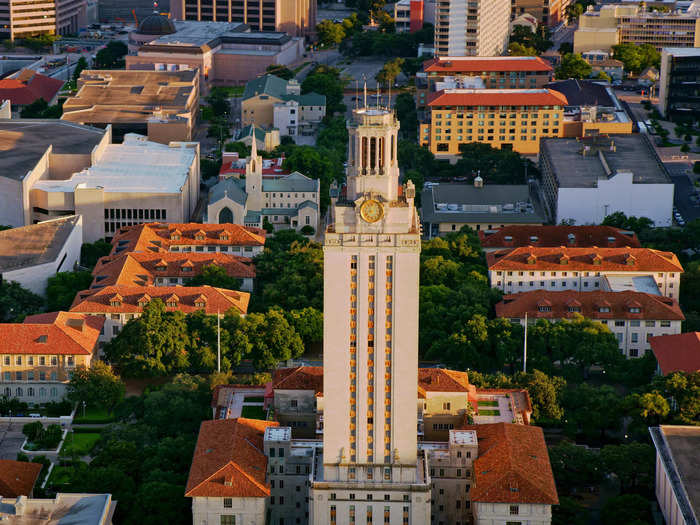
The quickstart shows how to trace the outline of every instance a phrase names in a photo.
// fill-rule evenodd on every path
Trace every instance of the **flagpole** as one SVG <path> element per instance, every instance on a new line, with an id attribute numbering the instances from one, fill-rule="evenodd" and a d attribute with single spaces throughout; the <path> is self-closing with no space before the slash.
<path id="1" fill-rule="evenodd" d="M 526 311 L 525 316 L 525 323 L 524 336 L 523 359 L 523 372 L 527 371 L 527 342 L 528 320 L 528 315 Z"/>

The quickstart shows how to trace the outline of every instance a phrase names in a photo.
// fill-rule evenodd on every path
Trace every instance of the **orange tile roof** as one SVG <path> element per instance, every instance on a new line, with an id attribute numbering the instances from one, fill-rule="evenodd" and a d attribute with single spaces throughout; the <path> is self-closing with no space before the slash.
<path id="1" fill-rule="evenodd" d="M 35 315 L 26 317 L 23 324 L 0 324 L 0 351 L 5 354 L 62 355 L 91 355 L 96 347 L 101 329 L 104 323 L 104 318 L 77 313 L 67 312 L 55 312 Z"/>
<path id="2" fill-rule="evenodd" d="M 81 312 L 98 314 L 117 313 L 139 313 L 143 311 L 143 306 L 152 299 L 158 298 L 165 302 L 170 298 L 176 300 L 178 305 L 174 307 L 166 306 L 166 311 L 180 311 L 186 314 L 203 309 L 209 314 L 224 313 L 233 308 L 242 314 L 246 314 L 250 298 L 248 293 L 206 286 L 196 287 L 174 286 L 131 286 L 121 285 L 107 287 L 95 290 L 86 290 L 77 294 L 71 307 L 71 312 Z M 204 307 L 195 305 L 196 301 L 202 295 L 206 300 Z"/>
<path id="3" fill-rule="evenodd" d="M 524 318 L 526 311 L 530 319 L 560 319 L 574 317 L 577 313 L 591 319 L 621 319 L 676 320 L 681 321 L 685 318 L 677 301 L 667 297 L 632 291 L 613 292 L 609 291 L 592 291 L 588 292 L 535 290 L 515 294 L 505 295 L 501 301 L 495 305 L 496 316 L 503 318 Z M 633 306 L 641 309 L 641 313 L 632 313 L 628 310 Z M 599 312 L 601 305 L 609 307 L 611 312 Z M 546 306 L 550 311 L 540 311 L 540 306 Z M 571 312 L 570 309 L 579 309 Z"/>
<path id="4" fill-rule="evenodd" d="M 187 482 L 185 497 L 268 497 L 271 493 L 266 481 L 267 458 L 263 451 L 263 441 L 265 428 L 280 425 L 276 422 L 238 418 L 202 422 Z"/>
<path id="5" fill-rule="evenodd" d="M 49 104 L 64 85 L 64 81 L 50 77 L 37 73 L 33 70 L 25 69 L 20 73 L 19 77 L 14 79 L 6 78 L 0 80 L 0 100 L 10 100 L 12 105 L 28 105 L 42 98 Z"/>
<path id="6" fill-rule="evenodd" d="M 700 372 L 700 332 L 690 332 L 688 333 L 651 337 L 650 342 L 651 348 L 657 360 L 659 367 L 664 375 L 677 371 L 688 373 Z"/>
<path id="7" fill-rule="evenodd" d="M 447 57 L 430 59 L 423 63 L 423 70 L 426 72 L 438 72 L 454 74 L 459 72 L 470 73 L 524 71 L 552 72 L 554 67 L 548 62 L 538 57 L 499 57 L 475 57 L 471 58 L 459 57 Z"/>
<path id="8" fill-rule="evenodd" d="M 204 267 L 214 264 L 220 266 L 225 269 L 228 276 L 241 279 L 255 277 L 255 267 L 251 258 L 218 252 L 207 253 L 187 252 L 169 252 L 153 253 L 131 252 L 124 255 L 102 257 L 98 261 L 92 273 L 95 279 L 89 288 L 103 287 L 110 285 L 130 285 L 145 286 L 154 285 L 156 277 L 191 277 L 201 274 Z M 190 271 L 183 271 L 183 267 L 189 267 Z M 166 266 L 166 270 L 158 270 L 162 266 Z"/>
<path id="9" fill-rule="evenodd" d="M 31 494 L 43 464 L 0 459 L 0 496 L 10 498 L 15 498 L 21 496 L 28 496 Z"/>
<path id="10" fill-rule="evenodd" d="M 418 394 L 419 398 L 425 398 L 426 392 L 462 392 L 476 394 L 476 388 L 468 382 L 468 373 L 453 370 L 433 368 L 418 368 Z"/>
<path id="11" fill-rule="evenodd" d="M 112 238 L 113 249 L 111 255 L 133 251 L 144 252 L 168 252 L 170 246 L 193 245 L 248 246 L 265 246 L 265 231 L 261 229 L 252 227 L 245 227 L 234 224 L 164 223 L 146 223 L 123 228 Z M 199 231 L 206 233 L 206 238 L 202 240 L 195 239 L 195 234 Z M 172 234 L 176 232 L 180 234 L 181 239 L 171 239 Z M 222 238 L 223 234 L 228 234 L 228 239 Z"/>
<path id="12" fill-rule="evenodd" d="M 525 90 L 509 89 L 451 89 L 438 91 L 428 95 L 427 105 L 431 107 L 458 106 L 564 106 L 568 104 L 566 97 L 557 91 L 546 89 L 529 89 Z"/>
<path id="13" fill-rule="evenodd" d="M 504 423 L 495 424 L 465 425 L 462 429 L 476 431 L 478 442 L 478 458 L 473 462 L 474 482 L 470 491 L 470 497 L 473 502 L 494 503 L 527 503 L 556 505 L 559 501 L 547 449 L 541 427 Z"/>
<path id="14" fill-rule="evenodd" d="M 273 389 L 286 390 L 314 390 L 316 394 L 323 394 L 323 367 L 319 366 L 300 366 L 295 368 L 284 368 L 275 370 L 272 379 Z"/>
<path id="15" fill-rule="evenodd" d="M 675 254 L 646 248 L 604 248 L 596 247 L 576 248 L 562 247 L 521 247 L 510 250 L 495 251 L 487 254 L 487 263 L 490 271 L 509 270 L 522 270 L 526 271 L 541 270 L 574 270 L 632 272 L 644 271 L 649 272 L 683 272 L 682 266 Z M 595 257 L 599 257 L 600 264 L 594 264 Z M 530 257 L 533 263 L 527 263 Z"/>
<path id="16" fill-rule="evenodd" d="M 557 247 L 561 246 L 582 247 L 602 246 L 609 247 L 628 247 L 640 248 L 641 246 L 635 233 L 609 226 L 581 226 L 547 225 L 537 226 L 512 225 L 494 230 L 480 230 L 478 234 L 483 248 L 507 247 L 512 248 L 524 246 Z M 536 236 L 536 240 L 531 238 Z"/>

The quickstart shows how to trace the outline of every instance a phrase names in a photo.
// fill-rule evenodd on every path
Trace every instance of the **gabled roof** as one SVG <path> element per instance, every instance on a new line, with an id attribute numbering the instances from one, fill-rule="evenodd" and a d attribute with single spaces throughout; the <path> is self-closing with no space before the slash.
<path id="1" fill-rule="evenodd" d="M 271 179 L 263 179 L 262 184 L 262 192 L 318 192 L 320 187 L 320 181 L 306 176 L 298 172 L 294 172 L 287 176 Z"/>
<path id="2" fill-rule="evenodd" d="M 463 429 L 476 431 L 478 440 L 478 458 L 472 462 L 475 482 L 471 487 L 470 498 L 472 502 L 489 503 L 527 503 L 555 505 L 559 503 L 556 487 L 542 429 L 534 426 L 505 423 L 466 425 Z"/>
<path id="3" fill-rule="evenodd" d="M 256 274 L 254 265 L 251 258 L 218 252 L 205 253 L 191 252 L 165 252 L 155 253 L 132 252 L 124 255 L 108 256 L 99 259 L 92 273 L 94 279 L 90 287 L 92 289 L 113 285 L 146 286 L 154 285 L 156 277 L 191 277 L 200 275 L 205 267 L 211 265 L 217 265 L 225 269 L 228 276 L 236 278 L 254 278 Z M 190 271 L 183 270 L 190 267 Z"/>
<path id="4" fill-rule="evenodd" d="M 34 70 L 24 69 L 17 78 L 13 79 L 8 78 L 4 79 L 0 79 L 0 100 L 10 100 L 12 105 L 29 105 L 42 97 L 49 104 L 64 84 L 64 81 L 56 79 L 37 73 Z"/>
<path id="5" fill-rule="evenodd" d="M 224 198 L 228 198 L 242 206 L 246 204 L 247 198 L 247 194 L 245 191 L 245 181 L 234 177 L 228 177 L 215 184 L 209 191 L 208 203 L 212 204 L 217 202 Z"/>
<path id="6" fill-rule="evenodd" d="M 42 464 L 2 459 L 0 459 L 0 496 L 15 498 L 21 496 L 30 496 L 42 468 Z"/>
<path id="7" fill-rule="evenodd" d="M 122 228 L 115 235 L 112 241 L 113 249 L 111 255 L 133 251 L 146 252 L 167 252 L 171 246 L 194 245 L 251 246 L 265 246 L 265 231 L 259 228 L 241 226 L 236 224 L 164 223 L 146 223 L 138 225 Z M 193 237 L 198 230 L 204 230 L 208 236 L 203 240 L 198 240 Z M 180 232 L 181 239 L 177 240 L 171 239 L 171 234 L 176 230 Z M 228 234 L 229 240 L 221 240 L 221 234 L 224 230 Z"/>
<path id="8" fill-rule="evenodd" d="M 312 390 L 317 394 L 323 394 L 323 367 L 319 366 L 315 367 L 311 366 L 300 366 L 295 368 L 284 368 L 275 370 L 272 379 L 273 389 L 280 390 Z"/>
<path id="9" fill-rule="evenodd" d="M 496 316 L 503 318 L 524 318 L 527 312 L 529 318 L 559 319 L 570 318 L 578 314 L 590 319 L 626 319 L 671 320 L 681 321 L 685 318 L 678 303 L 673 298 L 632 291 L 593 291 L 587 292 L 571 291 L 550 291 L 541 289 L 502 296 L 502 300 L 495 305 Z M 601 305 L 610 308 L 610 312 L 599 312 Z M 630 308 L 639 308 L 641 313 L 630 312 Z M 549 311 L 540 311 L 540 306 L 547 306 Z M 570 308 L 578 308 L 578 311 L 570 311 Z"/>
<path id="10" fill-rule="evenodd" d="M 419 398 L 425 398 L 426 392 L 455 392 L 476 393 L 476 388 L 469 383 L 468 376 L 466 372 L 435 368 L 418 368 L 418 394 Z"/>
<path id="11" fill-rule="evenodd" d="M 66 355 L 91 355 L 96 347 L 100 333 L 104 323 L 104 318 L 71 312 L 53 312 L 28 316 L 22 324 L 0 324 L 0 351 L 5 354 Z"/>
<path id="12" fill-rule="evenodd" d="M 430 59 L 423 63 L 423 71 L 428 72 L 448 73 L 451 74 L 462 72 L 469 73 L 494 72 L 502 71 L 506 72 L 513 71 L 527 71 L 552 72 L 553 68 L 550 63 L 538 57 L 443 57 Z"/>
<path id="13" fill-rule="evenodd" d="M 187 482 L 185 497 L 269 497 L 270 490 L 266 482 L 267 459 L 263 450 L 263 440 L 265 428 L 280 425 L 276 422 L 238 418 L 202 422 Z"/>
<path id="14" fill-rule="evenodd" d="M 688 333 L 651 337 L 650 342 L 651 348 L 657 360 L 659 367 L 664 375 L 677 371 L 688 373 L 692 373 L 700 371 L 700 332 L 690 332 Z"/>
<path id="15" fill-rule="evenodd" d="M 426 104 L 431 107 L 458 106 L 500 106 L 504 105 L 515 106 L 565 106 L 569 103 L 564 95 L 556 91 L 548 89 L 448 89 L 429 94 Z"/>
<path id="16" fill-rule="evenodd" d="M 554 225 L 533 226 L 521 225 L 511 225 L 493 230 L 480 230 L 478 234 L 483 248 L 511 248 L 527 246 L 557 247 L 561 246 L 584 247 L 600 246 L 613 247 L 628 247 L 640 248 L 641 244 L 634 232 L 608 226 L 576 226 Z"/>
<path id="17" fill-rule="evenodd" d="M 487 254 L 487 263 L 490 271 L 501 270 L 525 270 L 529 271 L 548 270 L 575 270 L 630 272 L 683 272 L 683 267 L 674 253 L 644 248 L 600 248 L 596 247 L 576 248 L 563 246 L 559 247 L 521 247 L 510 250 L 495 251 Z M 536 259 L 535 264 L 528 264 L 528 258 L 532 254 Z M 627 259 L 630 254 L 635 258 L 634 264 L 627 264 Z M 594 260 L 598 254 L 601 258 L 600 264 L 594 264 Z M 561 264 L 563 260 L 569 261 L 565 264 Z"/>
<path id="18" fill-rule="evenodd" d="M 174 286 L 133 286 L 119 285 L 106 287 L 96 290 L 86 290 L 77 294 L 71 307 L 71 312 L 81 312 L 98 314 L 115 313 L 139 313 L 143 311 L 143 305 L 138 303 L 146 294 L 152 299 L 161 299 L 165 304 L 168 299 L 177 298 L 177 306 L 171 307 L 166 305 L 166 311 L 180 311 L 187 314 L 203 309 L 196 305 L 196 299 L 202 295 L 208 297 L 204 309 L 207 314 L 223 314 L 232 308 L 236 310 L 241 314 L 246 314 L 250 297 L 249 293 L 204 286 L 196 287 Z M 115 296 L 119 298 L 118 304 L 113 304 Z"/>
<path id="19" fill-rule="evenodd" d="M 246 84 L 242 100 L 246 100 L 255 96 L 263 94 L 275 97 L 280 98 L 287 93 L 287 81 L 271 74 L 267 74 L 251 80 Z"/>

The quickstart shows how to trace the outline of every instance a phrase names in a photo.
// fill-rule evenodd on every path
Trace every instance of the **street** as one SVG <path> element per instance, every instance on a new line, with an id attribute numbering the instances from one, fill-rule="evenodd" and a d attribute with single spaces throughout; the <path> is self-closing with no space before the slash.
<path id="1" fill-rule="evenodd" d="M 668 169 L 674 184 L 674 204 L 682 216 L 686 223 L 698 218 L 700 218 L 700 206 L 694 206 L 690 198 L 695 192 L 690 179 L 683 171 L 690 166 L 685 163 L 676 163 L 671 170 L 672 163 L 665 163 Z"/>
<path id="2" fill-rule="evenodd" d="M 11 423 L 2 421 L 0 424 L 0 459 L 9 459 L 16 460 L 21 446 L 24 441 L 25 437 L 22 432 L 23 423 Z"/>

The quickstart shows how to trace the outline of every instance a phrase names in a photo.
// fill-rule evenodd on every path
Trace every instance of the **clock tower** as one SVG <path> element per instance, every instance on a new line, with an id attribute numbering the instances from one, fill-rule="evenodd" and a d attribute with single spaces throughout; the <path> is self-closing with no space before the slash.
<path id="1" fill-rule="evenodd" d="M 414 204 L 415 188 L 411 182 L 400 187 L 397 148 L 399 124 L 392 110 L 381 107 L 356 108 L 348 125 L 349 138 L 347 180 L 344 194 L 333 200 L 324 242 L 324 351 L 323 454 L 322 475 L 316 475 L 311 492 L 311 524 L 377 522 L 425 524 L 430 522 L 430 492 L 424 460 L 417 452 L 418 297 L 420 242 L 420 221 Z M 365 502 L 358 506 L 354 500 L 361 497 Z"/>

